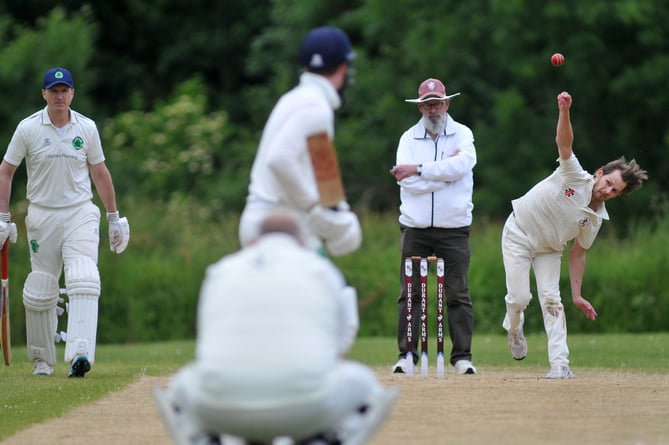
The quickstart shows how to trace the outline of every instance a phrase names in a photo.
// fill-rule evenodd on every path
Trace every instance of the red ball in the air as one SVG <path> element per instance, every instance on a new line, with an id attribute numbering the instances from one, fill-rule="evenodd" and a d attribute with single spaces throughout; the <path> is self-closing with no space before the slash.
<path id="1" fill-rule="evenodd" d="M 565 57 L 560 53 L 556 53 L 552 55 L 551 59 L 551 63 L 555 66 L 561 66 L 565 61 Z"/>

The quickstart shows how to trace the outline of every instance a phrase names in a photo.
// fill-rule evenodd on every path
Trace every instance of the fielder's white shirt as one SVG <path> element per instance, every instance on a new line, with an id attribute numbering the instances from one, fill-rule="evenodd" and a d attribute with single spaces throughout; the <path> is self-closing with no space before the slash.
<path id="1" fill-rule="evenodd" d="M 590 248 L 597 235 L 603 220 L 608 220 L 609 216 L 603 203 L 596 212 L 588 207 L 591 199 L 594 182 L 593 176 L 583 169 L 574 154 L 567 160 L 559 159 L 559 166 L 551 175 L 537 184 L 524 195 L 512 201 L 513 211 L 516 223 L 527 235 L 530 242 L 536 251 L 562 251 L 567 242 L 577 238 L 581 246 L 586 249 Z"/>
<path id="2" fill-rule="evenodd" d="M 319 194 L 307 146 L 307 140 L 309 136 L 325 133 L 333 140 L 334 136 L 334 112 L 341 104 L 338 93 L 329 81 L 322 76 L 306 72 L 301 75 L 299 84 L 280 98 L 272 111 L 263 131 L 258 150 L 251 170 L 248 203 L 253 204 L 266 203 L 306 211 L 319 202 Z"/>
<path id="3" fill-rule="evenodd" d="M 323 382 L 339 363 L 342 343 L 346 341 L 346 309 L 343 305 L 357 302 L 341 298 L 345 282 L 341 273 L 331 262 L 297 243 L 293 238 L 283 234 L 269 234 L 238 252 L 227 256 L 209 267 L 201 289 L 198 310 L 198 324 L 196 362 L 207 394 L 216 404 L 229 403 L 234 406 L 267 407 L 270 401 L 280 406 L 288 401 L 317 396 L 325 386 Z"/>
<path id="4" fill-rule="evenodd" d="M 18 167 L 25 158 L 27 175 L 27 188 L 26 197 L 31 203 L 50 208 L 63 208 L 91 200 L 93 196 L 91 186 L 88 164 L 99 164 L 105 160 L 99 134 L 94 121 L 75 111 L 70 109 L 70 122 L 61 132 L 50 122 L 46 107 L 19 122 L 4 156 L 4 161 Z"/>
<path id="5" fill-rule="evenodd" d="M 407 164 L 422 164 L 422 172 L 420 176 L 411 176 L 399 182 L 401 200 L 399 222 L 404 226 L 416 228 L 436 227 L 441 228 L 457 228 L 471 225 L 472 219 L 473 168 L 477 161 L 473 133 L 468 127 L 455 121 L 447 114 L 446 127 L 435 142 L 428 134 L 421 119 L 418 123 L 404 132 L 399 141 L 396 157 L 396 165 Z"/>

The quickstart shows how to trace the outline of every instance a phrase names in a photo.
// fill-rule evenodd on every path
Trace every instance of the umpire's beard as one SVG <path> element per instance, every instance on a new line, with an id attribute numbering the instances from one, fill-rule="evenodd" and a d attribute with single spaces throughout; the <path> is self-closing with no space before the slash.
<path id="1" fill-rule="evenodd" d="M 430 134 L 438 134 L 443 132 L 445 128 L 446 120 L 446 114 L 432 113 L 427 116 L 423 116 L 422 120 L 425 128 Z"/>

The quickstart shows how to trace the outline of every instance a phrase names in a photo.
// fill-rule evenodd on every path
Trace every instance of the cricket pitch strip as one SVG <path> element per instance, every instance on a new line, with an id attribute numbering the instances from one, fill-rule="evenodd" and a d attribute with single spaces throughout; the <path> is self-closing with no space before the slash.
<path id="1" fill-rule="evenodd" d="M 521 366 L 487 369 L 481 366 L 477 375 L 454 375 L 450 366 L 444 378 L 438 378 L 432 368 L 430 376 L 392 374 L 389 367 L 375 369 L 384 386 L 400 386 L 401 393 L 392 415 L 369 445 L 440 445 L 445 444 L 494 445 L 669 445 L 669 374 L 612 371 L 574 368 L 575 378 L 571 380 L 545 380 L 545 368 Z M 42 443 L 54 445 L 99 445 L 172 444 L 162 424 L 152 398 L 151 389 L 154 385 L 166 386 L 168 379 L 164 377 L 143 377 L 129 386 L 103 399 L 76 409 L 68 414 L 24 430 L 3 441 L 1 445 L 24 445 Z"/>

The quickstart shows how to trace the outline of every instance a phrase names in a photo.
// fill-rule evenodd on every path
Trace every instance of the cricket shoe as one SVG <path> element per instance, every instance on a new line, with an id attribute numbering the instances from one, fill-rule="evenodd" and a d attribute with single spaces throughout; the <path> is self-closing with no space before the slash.
<path id="1" fill-rule="evenodd" d="M 44 376 L 48 376 L 52 375 L 53 371 L 53 367 L 43 360 L 37 359 L 35 363 L 33 371 L 33 375 Z"/>
<path id="2" fill-rule="evenodd" d="M 523 360 L 527 355 L 528 350 L 527 343 L 521 328 L 516 334 L 508 333 L 508 341 L 509 349 L 514 360 Z"/>
<path id="3" fill-rule="evenodd" d="M 459 375 L 472 374 L 476 374 L 477 370 L 472 363 L 468 360 L 458 360 L 454 365 L 454 369 L 455 373 Z"/>
<path id="4" fill-rule="evenodd" d="M 407 371 L 407 362 L 406 358 L 400 358 L 397 362 L 393 367 L 393 370 L 392 368 L 393 373 L 406 373 Z"/>
<path id="5" fill-rule="evenodd" d="M 73 378 L 83 378 L 86 373 L 90 371 L 91 367 L 90 363 L 87 357 L 83 355 L 78 355 L 80 356 L 76 356 L 71 365 L 68 377 Z"/>
<path id="6" fill-rule="evenodd" d="M 392 368 L 392 373 L 402 373 L 406 374 L 410 376 L 413 375 L 414 369 L 416 365 L 416 361 L 414 360 L 415 354 L 407 353 L 406 357 L 401 357 L 397 362 Z"/>
<path id="7" fill-rule="evenodd" d="M 551 379 L 573 379 L 573 374 L 569 366 L 563 365 L 553 365 L 549 373 L 544 378 Z"/>

